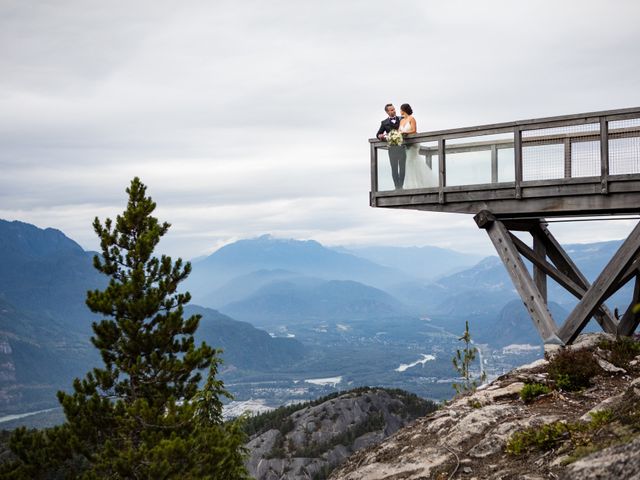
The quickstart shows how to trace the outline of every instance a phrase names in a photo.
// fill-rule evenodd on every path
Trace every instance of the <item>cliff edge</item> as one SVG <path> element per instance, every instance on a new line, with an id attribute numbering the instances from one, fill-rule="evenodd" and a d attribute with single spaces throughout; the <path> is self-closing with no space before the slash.
<path id="1" fill-rule="evenodd" d="M 459 396 L 439 410 L 400 430 L 380 444 L 358 451 L 332 473 L 330 478 L 335 480 L 464 479 L 475 480 L 610 479 L 640 479 L 640 457 L 636 454 L 640 443 L 640 341 L 627 338 L 618 339 L 604 334 L 588 334 L 582 336 L 570 347 L 548 351 L 544 359 L 516 369 L 474 392 Z"/>

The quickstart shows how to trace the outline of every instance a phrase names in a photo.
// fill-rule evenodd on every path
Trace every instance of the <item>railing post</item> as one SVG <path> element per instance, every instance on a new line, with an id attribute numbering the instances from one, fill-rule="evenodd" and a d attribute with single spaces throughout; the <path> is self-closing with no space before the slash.
<path id="1" fill-rule="evenodd" d="M 441 137 L 438 141 L 439 168 L 439 204 L 445 204 L 444 192 L 444 188 L 446 185 L 446 164 L 445 143 L 445 139 Z"/>
<path id="2" fill-rule="evenodd" d="M 523 176 L 522 159 L 522 132 L 520 127 L 514 127 L 514 150 L 515 172 L 515 199 L 521 199 L 522 195 L 521 190 L 521 184 Z"/>
<path id="3" fill-rule="evenodd" d="M 572 152 L 571 154 L 572 147 L 570 138 L 566 138 L 564 141 L 564 178 L 571 178 L 571 158 Z"/>
<path id="4" fill-rule="evenodd" d="M 493 144 L 491 147 L 491 183 L 498 183 L 498 156 L 497 145 Z"/>
<path id="5" fill-rule="evenodd" d="M 601 167 L 601 194 L 608 194 L 609 157 L 608 132 L 608 123 L 606 117 L 600 117 L 600 145 Z"/>
<path id="6" fill-rule="evenodd" d="M 371 172 L 371 185 L 370 202 L 370 206 L 376 207 L 375 196 L 378 191 L 378 179 L 377 156 L 377 150 L 374 143 L 370 143 L 370 156 L 371 166 L 370 164 Z"/>

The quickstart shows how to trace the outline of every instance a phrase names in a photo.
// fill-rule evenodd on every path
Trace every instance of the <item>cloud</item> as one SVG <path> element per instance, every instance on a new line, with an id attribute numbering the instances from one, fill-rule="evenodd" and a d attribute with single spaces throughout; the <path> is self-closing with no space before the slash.
<path id="1" fill-rule="evenodd" d="M 375 133 L 387 101 L 412 103 L 420 131 L 640 105 L 638 50 L 640 5 L 636 1 L 603 2 L 408 1 L 397 4 L 375 0 L 344 2 L 245 1 L 241 2 L 169 1 L 100 2 L 91 1 L 39 2 L 4 1 L 0 11 L 0 216 L 59 228 L 88 248 L 97 247 L 90 225 L 93 216 L 113 216 L 124 208 L 124 190 L 133 175 L 140 175 L 158 205 L 158 214 L 174 224 L 166 242 L 169 253 L 185 257 L 196 256 L 235 239 L 265 233 L 315 239 L 331 244 L 433 244 L 489 253 L 492 248 L 469 216 L 371 209 L 368 205 L 369 163 L 367 139 Z M 583 227 L 570 230 L 569 240 L 604 238 L 605 232 L 590 236 Z M 605 233 L 624 231 L 618 226 Z"/>

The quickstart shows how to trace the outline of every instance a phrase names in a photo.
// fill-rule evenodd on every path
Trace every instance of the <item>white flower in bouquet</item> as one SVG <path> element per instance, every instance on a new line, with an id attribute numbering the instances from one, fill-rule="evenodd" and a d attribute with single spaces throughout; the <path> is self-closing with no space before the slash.
<path id="1" fill-rule="evenodd" d="M 395 145 L 402 145 L 403 141 L 403 137 L 401 132 L 395 129 L 390 131 L 387 135 L 387 139 L 388 145 L 392 146 Z"/>

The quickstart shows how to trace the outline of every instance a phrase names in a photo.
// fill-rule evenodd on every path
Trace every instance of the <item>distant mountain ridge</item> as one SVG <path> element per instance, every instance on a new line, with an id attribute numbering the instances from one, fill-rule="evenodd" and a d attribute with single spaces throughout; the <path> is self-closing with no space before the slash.
<path id="1" fill-rule="evenodd" d="M 237 241 L 221 248 L 206 258 L 194 264 L 192 274 L 186 285 L 193 295 L 194 301 L 200 302 L 222 285 L 236 277 L 260 270 L 287 270 L 303 276 L 311 276 L 331 280 L 351 280 L 361 282 L 378 288 L 407 279 L 408 275 L 398 270 L 382 266 L 351 254 L 343 253 L 324 247 L 318 242 L 311 240 L 306 241 L 286 239 L 277 239 L 267 234 L 256 238 Z"/>
<path id="2" fill-rule="evenodd" d="M 226 305 L 220 308 L 236 318 L 248 321 L 257 325 L 268 325 L 283 321 L 294 321 L 301 323 L 326 319 L 339 320 L 350 320 L 376 317 L 405 315 L 407 311 L 403 304 L 384 291 L 354 281 L 342 280 L 325 281 L 318 279 L 303 278 L 303 281 L 284 280 L 270 283 L 244 299 Z"/>
<path id="3" fill-rule="evenodd" d="M 185 315 L 198 314 L 202 316 L 195 338 L 197 343 L 204 341 L 215 348 L 222 349 L 223 369 L 238 368 L 254 371 L 270 371 L 302 360 L 306 354 L 306 347 L 296 340 L 289 338 L 272 338 L 267 332 L 258 329 L 248 323 L 235 320 L 214 310 L 196 306 L 186 306 Z"/>
<path id="4" fill-rule="evenodd" d="M 91 264 L 94 253 L 85 251 L 75 242 L 58 230 L 50 228 L 44 230 L 29 224 L 17 221 L 11 222 L 0 220 L 0 295 L 16 308 L 49 318 L 69 327 L 89 333 L 91 322 L 95 318 L 83 303 L 88 289 L 102 288 L 107 283 L 106 278 L 95 270 Z"/>
<path id="5" fill-rule="evenodd" d="M 414 277 L 432 280 L 445 275 L 451 275 L 457 271 L 471 267 L 482 260 L 483 256 L 458 252 L 454 250 L 432 246 L 412 247 L 380 246 L 369 246 L 367 247 L 345 247 L 338 250 L 347 252 L 385 266 L 402 270 Z"/>

